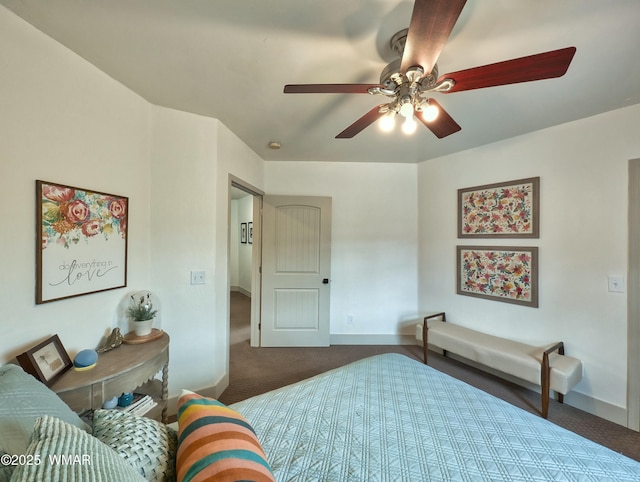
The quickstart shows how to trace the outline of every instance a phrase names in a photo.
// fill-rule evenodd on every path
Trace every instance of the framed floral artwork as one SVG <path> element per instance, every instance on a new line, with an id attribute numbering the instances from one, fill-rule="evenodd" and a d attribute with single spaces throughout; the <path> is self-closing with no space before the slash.
<path id="1" fill-rule="evenodd" d="M 72 367 L 72 363 L 58 336 L 59 335 L 55 335 L 16 357 L 18 362 L 25 371 L 35 377 L 49 387 L 67 371 Z"/>
<path id="2" fill-rule="evenodd" d="M 532 307 L 538 307 L 538 247 L 496 247 L 474 246 L 457 246 L 457 294 L 522 305 Z"/>
<path id="3" fill-rule="evenodd" d="M 101 291 L 125 287 L 127 283 L 128 198 L 121 196 L 38 180 L 36 186 L 37 237 L 36 242 L 36 303 L 40 304 Z"/>
<path id="4" fill-rule="evenodd" d="M 530 178 L 460 189 L 458 191 L 458 238 L 470 237 L 481 238 L 495 237 L 510 238 L 539 238 L 539 191 L 540 177 Z"/>

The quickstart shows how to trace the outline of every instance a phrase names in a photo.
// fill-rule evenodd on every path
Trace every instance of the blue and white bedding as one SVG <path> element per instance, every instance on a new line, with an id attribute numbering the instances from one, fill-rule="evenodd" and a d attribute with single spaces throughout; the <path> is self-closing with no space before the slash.
<path id="1" fill-rule="evenodd" d="M 640 463 L 617 453 L 403 355 L 387 354 L 368 358 L 297 383 L 232 405 L 254 426 L 278 481 L 475 481 L 482 480 L 505 481 L 640 481 Z"/>

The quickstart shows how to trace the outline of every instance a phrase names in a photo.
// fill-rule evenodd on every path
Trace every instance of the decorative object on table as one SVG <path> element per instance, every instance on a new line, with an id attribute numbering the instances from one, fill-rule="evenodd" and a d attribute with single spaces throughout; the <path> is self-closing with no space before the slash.
<path id="1" fill-rule="evenodd" d="M 96 350 L 90 349 L 86 349 L 80 351 L 74 358 L 73 364 L 74 370 L 79 371 L 83 371 L 91 369 L 95 367 L 97 363 L 98 359 L 98 354 Z"/>
<path id="2" fill-rule="evenodd" d="M 538 307 L 538 247 L 511 247 L 457 246 L 457 294 L 522 305 L 532 307 Z"/>
<path id="3" fill-rule="evenodd" d="M 160 339 L 164 335 L 164 331 L 160 329 L 153 328 L 149 334 L 144 336 L 139 336 L 132 332 L 127 333 L 123 338 L 123 343 L 127 344 L 132 345 L 140 344 L 154 341 Z"/>
<path id="4" fill-rule="evenodd" d="M 539 177 L 525 179 L 460 189 L 458 191 L 458 237 L 489 238 L 539 238 Z"/>
<path id="5" fill-rule="evenodd" d="M 101 344 L 97 350 L 98 353 L 102 353 L 110 350 L 116 348 L 121 345 L 123 341 L 123 337 L 118 326 L 111 331 L 111 332 Z"/>
<path id="6" fill-rule="evenodd" d="M 37 228 L 36 263 L 37 270 L 36 291 L 36 305 L 62 299 L 123 287 L 127 285 L 127 264 L 128 197 L 120 196 L 37 180 L 36 184 Z"/>
<path id="7" fill-rule="evenodd" d="M 55 335 L 23 353 L 17 356 L 18 362 L 25 371 L 35 377 L 49 387 L 68 370 L 72 367 L 72 363 L 58 336 L 59 335 Z"/>
<path id="8" fill-rule="evenodd" d="M 159 404 L 153 399 L 151 395 L 141 393 L 137 393 L 133 392 L 133 397 L 130 403 L 125 406 L 119 406 L 115 408 L 120 411 L 129 413 L 141 416 L 146 414 L 153 408 Z"/>
<path id="9" fill-rule="evenodd" d="M 118 403 L 116 404 L 120 407 L 126 407 L 131 404 L 134 398 L 134 396 L 132 392 L 126 392 L 121 395 L 118 399 Z"/>
<path id="10" fill-rule="evenodd" d="M 139 294 L 134 294 L 130 296 L 130 304 L 126 311 L 127 315 L 134 323 L 134 329 L 136 336 L 147 336 L 152 333 L 153 322 L 158 310 L 153 308 L 153 304 L 151 300 L 151 293 L 149 292 Z"/>
<path id="11" fill-rule="evenodd" d="M 103 403 L 102 408 L 107 410 L 114 409 L 118 406 L 118 397 L 115 395 L 112 399 L 106 400 Z"/>

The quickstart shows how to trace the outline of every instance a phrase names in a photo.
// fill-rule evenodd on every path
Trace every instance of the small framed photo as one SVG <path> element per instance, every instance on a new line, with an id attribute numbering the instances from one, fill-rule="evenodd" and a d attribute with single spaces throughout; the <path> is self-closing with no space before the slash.
<path id="1" fill-rule="evenodd" d="M 21 354 L 17 356 L 18 362 L 25 371 L 38 379 L 46 385 L 50 386 L 68 370 L 72 367 L 72 363 L 58 336 L 59 335 L 55 335 L 50 338 Z"/>
<path id="2" fill-rule="evenodd" d="M 247 242 L 247 223 L 241 223 L 240 228 L 240 241 L 242 244 L 246 244 Z"/>
<path id="3" fill-rule="evenodd" d="M 251 244 L 252 244 L 253 238 L 253 222 L 248 222 L 248 243 Z"/>

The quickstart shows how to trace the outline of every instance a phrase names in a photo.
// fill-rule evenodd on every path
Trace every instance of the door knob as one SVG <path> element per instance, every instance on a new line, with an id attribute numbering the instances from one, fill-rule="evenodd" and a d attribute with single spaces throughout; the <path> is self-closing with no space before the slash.
<path id="1" fill-rule="evenodd" d="M 329 279 L 328 278 L 324 278 L 322 281 L 323 284 L 327 284 L 329 283 Z"/>

